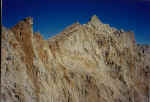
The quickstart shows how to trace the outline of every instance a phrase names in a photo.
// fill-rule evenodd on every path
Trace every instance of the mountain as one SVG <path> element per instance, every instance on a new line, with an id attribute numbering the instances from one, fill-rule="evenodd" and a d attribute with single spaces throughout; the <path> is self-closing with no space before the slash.
<path id="1" fill-rule="evenodd" d="M 39 32 L 33 32 L 33 18 L 28 17 L 21 21 L 10 29 L 3 27 L 2 28 L 1 65 L 1 102 L 150 102 L 150 45 L 143 45 L 137 44 L 134 37 L 134 33 L 130 31 L 119 30 L 115 28 L 111 27 L 107 24 L 103 24 L 95 14 L 87 24 L 83 24 L 75 23 L 69 26 L 60 33 L 53 37 L 48 39 L 49 40 L 44 40 L 42 36 Z"/>

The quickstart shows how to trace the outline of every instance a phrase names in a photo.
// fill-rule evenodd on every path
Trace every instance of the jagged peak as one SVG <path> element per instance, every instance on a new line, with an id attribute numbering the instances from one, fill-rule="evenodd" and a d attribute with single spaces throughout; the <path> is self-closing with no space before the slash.
<path id="1" fill-rule="evenodd" d="M 29 24 L 33 24 L 33 18 L 31 17 L 27 17 L 23 19 L 23 21 Z"/>
<path id="2" fill-rule="evenodd" d="M 89 24 L 95 27 L 99 26 L 99 25 L 103 24 L 98 17 L 99 16 L 93 15 L 88 23 Z"/>
<path id="3" fill-rule="evenodd" d="M 31 17 L 27 17 L 25 18 L 20 21 L 14 26 L 11 28 L 11 30 L 16 36 L 17 40 L 22 41 L 20 42 L 24 41 L 24 42 L 28 40 L 26 39 L 32 39 L 33 33 L 33 18 Z"/>
<path id="4" fill-rule="evenodd" d="M 26 28 L 26 29 L 31 28 L 32 30 L 33 22 L 33 18 L 31 17 L 27 17 L 25 18 L 20 21 L 14 26 L 11 27 L 11 30 L 17 29 L 21 29 L 19 30 L 23 29 L 22 30 Z"/>
<path id="5" fill-rule="evenodd" d="M 97 22 L 97 21 L 101 23 L 102 23 L 99 18 L 98 16 L 94 15 L 93 15 L 90 20 L 90 22 Z"/>

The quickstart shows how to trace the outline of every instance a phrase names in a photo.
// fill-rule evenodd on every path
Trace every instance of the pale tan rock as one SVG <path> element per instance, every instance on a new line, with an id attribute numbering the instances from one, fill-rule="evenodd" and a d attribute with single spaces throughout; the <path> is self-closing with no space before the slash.
<path id="1" fill-rule="evenodd" d="M 1 101 L 4 102 L 149 102 L 150 100 L 150 55 L 150 45 L 138 45 L 135 41 L 133 32 L 126 32 L 123 30 L 118 30 L 109 26 L 108 24 L 104 24 L 100 21 L 95 14 L 88 23 L 83 25 L 76 23 L 68 27 L 63 31 L 55 36 L 45 41 L 38 31 L 34 33 L 32 28 L 33 24 L 33 19 L 30 17 L 20 22 L 15 26 L 10 29 L 2 28 L 2 48 L 1 52 L 2 56 L 1 65 L 1 81 L 2 79 L 1 88 L 2 89 L 1 96 Z"/>

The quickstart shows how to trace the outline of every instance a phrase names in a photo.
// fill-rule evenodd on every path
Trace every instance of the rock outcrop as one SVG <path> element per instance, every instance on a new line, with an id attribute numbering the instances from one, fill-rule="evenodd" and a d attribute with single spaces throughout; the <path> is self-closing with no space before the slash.
<path id="1" fill-rule="evenodd" d="M 59 34 L 45 41 L 42 36 L 39 32 L 33 32 L 32 25 L 33 27 L 33 19 L 29 17 L 20 22 L 10 29 L 2 27 L 2 39 L 1 56 L 2 54 L 1 63 L 1 97 L 0 95 L 1 102 L 150 102 L 150 45 L 144 45 L 136 44 L 133 32 L 128 32 L 111 27 L 107 24 L 103 24 L 98 18 L 95 14 L 87 24 L 83 24 L 76 23 L 68 27 L 63 31 Z"/>

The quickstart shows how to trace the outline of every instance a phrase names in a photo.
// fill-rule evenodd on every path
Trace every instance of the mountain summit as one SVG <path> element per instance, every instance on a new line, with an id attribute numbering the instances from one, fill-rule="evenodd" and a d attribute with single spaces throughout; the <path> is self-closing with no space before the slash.
<path id="1" fill-rule="evenodd" d="M 1 52 L 2 56 L 1 61 L 1 101 L 4 102 L 149 102 L 150 100 L 150 45 L 144 45 L 136 44 L 133 32 L 127 32 L 123 30 L 118 30 L 109 26 L 108 24 L 104 24 L 94 15 L 88 23 L 82 25 L 78 23 L 73 24 L 65 29 L 59 34 L 45 41 L 42 36 L 39 32 L 33 32 L 33 19 L 30 17 L 20 22 L 10 29 L 2 27 L 2 43 Z"/>
<path id="2" fill-rule="evenodd" d="M 102 23 L 96 15 L 93 15 L 90 20 L 90 23 L 96 26 L 97 25 L 102 24 Z"/>
<path id="3" fill-rule="evenodd" d="M 99 18 L 95 15 L 93 15 L 88 23 L 89 25 L 95 28 L 98 28 L 101 24 L 102 26 L 102 23 Z"/>

